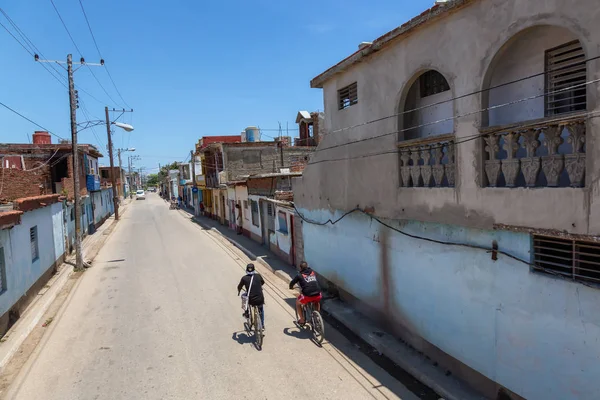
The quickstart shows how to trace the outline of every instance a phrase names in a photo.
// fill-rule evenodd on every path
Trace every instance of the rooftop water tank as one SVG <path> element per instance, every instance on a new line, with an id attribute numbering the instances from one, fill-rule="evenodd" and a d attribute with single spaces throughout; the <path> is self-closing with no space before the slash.
<path id="1" fill-rule="evenodd" d="M 249 142 L 257 142 L 261 141 L 261 135 L 259 129 L 256 127 L 250 126 L 252 127 L 248 127 L 245 129 L 246 137 L 246 141 Z"/>

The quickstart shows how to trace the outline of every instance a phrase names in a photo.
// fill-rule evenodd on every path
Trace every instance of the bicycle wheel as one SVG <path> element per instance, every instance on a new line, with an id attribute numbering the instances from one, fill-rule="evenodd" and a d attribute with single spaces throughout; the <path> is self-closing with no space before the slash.
<path id="1" fill-rule="evenodd" d="M 255 340 L 256 345 L 258 349 L 262 349 L 263 337 L 262 322 L 257 307 L 253 307 L 254 328 Z"/>
<path id="2" fill-rule="evenodd" d="M 319 344 L 323 343 L 324 337 L 324 323 L 321 314 L 317 311 L 313 311 L 312 314 L 312 322 L 313 334 L 315 341 Z"/>

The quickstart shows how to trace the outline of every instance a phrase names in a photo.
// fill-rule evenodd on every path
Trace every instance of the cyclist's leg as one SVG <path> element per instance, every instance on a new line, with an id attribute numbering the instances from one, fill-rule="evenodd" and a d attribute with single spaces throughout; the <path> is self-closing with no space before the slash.
<path id="1" fill-rule="evenodd" d="M 259 305 L 258 308 L 260 316 L 263 329 L 265 328 L 265 322 L 264 309 L 264 305 Z"/>
<path id="2" fill-rule="evenodd" d="M 302 296 L 301 294 L 296 300 L 296 305 L 297 315 L 299 316 L 298 323 L 300 324 L 305 324 L 302 306 L 302 302 L 301 304 L 300 299 Z"/>

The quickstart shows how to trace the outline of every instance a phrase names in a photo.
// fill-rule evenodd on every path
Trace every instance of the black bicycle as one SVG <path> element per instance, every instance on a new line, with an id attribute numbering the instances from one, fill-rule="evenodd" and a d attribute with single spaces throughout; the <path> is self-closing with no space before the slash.
<path id="1" fill-rule="evenodd" d="M 249 305 L 248 309 L 245 310 L 245 319 L 244 326 L 245 330 L 249 335 L 252 331 L 254 333 L 255 343 L 257 349 L 261 349 L 263 344 L 264 334 L 262 322 L 258 306 L 253 305 Z M 242 295 L 242 299 L 244 299 L 245 291 Z"/>
<path id="2" fill-rule="evenodd" d="M 309 324 L 312 330 L 313 338 L 318 345 L 321 345 L 324 339 L 324 323 L 320 312 L 316 310 L 314 306 L 314 302 L 310 302 L 302 305 L 303 317 L 305 324 L 303 325 Z M 298 313 L 296 307 L 295 308 L 296 316 L 296 325 L 299 319 Z M 299 325 L 300 328 L 304 327 Z"/>

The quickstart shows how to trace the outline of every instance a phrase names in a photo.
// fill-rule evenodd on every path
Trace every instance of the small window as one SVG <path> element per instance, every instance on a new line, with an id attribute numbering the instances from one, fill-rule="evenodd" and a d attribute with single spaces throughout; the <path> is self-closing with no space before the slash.
<path id="1" fill-rule="evenodd" d="M 287 214 L 283 211 L 279 211 L 278 214 L 278 223 L 279 229 L 277 230 L 281 233 L 288 234 Z"/>
<path id="2" fill-rule="evenodd" d="M 450 88 L 448 83 L 442 74 L 434 70 L 429 70 L 421 75 L 419 79 L 420 81 L 420 94 L 421 98 L 427 97 L 433 95 L 449 90 Z"/>
<path id="3" fill-rule="evenodd" d="M 358 103 L 357 81 L 339 90 L 338 91 L 338 100 L 339 110 L 347 108 L 353 105 Z"/>
<path id="4" fill-rule="evenodd" d="M 101 207 L 103 204 L 103 196 L 100 197 L 101 201 Z"/>
<path id="5" fill-rule="evenodd" d="M 572 278 L 573 280 L 590 282 L 600 284 L 600 243 L 587 241 L 560 238 L 535 235 L 533 239 L 534 245 L 534 260 L 535 268 L 546 273 L 563 275 Z"/>
<path id="6" fill-rule="evenodd" d="M 108 170 L 101 170 L 101 177 L 104 179 L 108 179 L 109 177 Z"/>
<path id="7" fill-rule="evenodd" d="M 249 201 L 245 200 L 243 201 L 244 217 L 247 221 L 249 219 L 248 216 L 249 212 L 248 211 L 248 202 Z"/>
<path id="8" fill-rule="evenodd" d="M 72 208 L 71 209 L 70 216 L 70 220 L 73 221 L 74 221 L 75 217 L 75 211 L 74 207 Z"/>
<path id="9" fill-rule="evenodd" d="M 586 63 L 585 56 L 580 41 L 576 40 L 546 51 L 545 57 L 546 87 L 546 116 L 551 116 L 564 113 L 586 110 Z"/>
<path id="10" fill-rule="evenodd" d="M 31 254 L 32 262 L 38 261 L 39 257 L 38 234 L 38 231 L 37 226 L 33 226 L 35 227 L 30 228 L 30 242 Z"/>
<path id="11" fill-rule="evenodd" d="M 259 226 L 259 215 L 258 204 L 256 201 L 252 200 L 251 201 L 251 206 L 252 220 L 252 224 L 257 227 Z"/>

